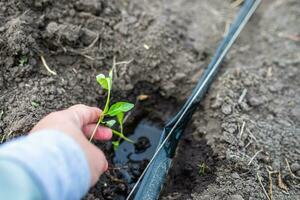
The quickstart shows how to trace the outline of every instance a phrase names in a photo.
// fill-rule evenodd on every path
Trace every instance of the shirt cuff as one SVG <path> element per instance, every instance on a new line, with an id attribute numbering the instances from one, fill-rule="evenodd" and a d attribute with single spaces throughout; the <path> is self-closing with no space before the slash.
<path id="1" fill-rule="evenodd" d="M 61 132 L 54 130 L 42 130 L 44 131 L 39 131 L 26 137 L 22 137 L 13 141 L 6 143 L 0 147 L 0 159 L 5 159 L 10 160 L 16 163 L 24 169 L 36 183 L 38 188 L 45 194 L 45 199 L 54 200 L 76 200 L 82 198 L 87 192 L 89 188 L 91 180 L 91 177 L 86 156 L 79 145 L 72 138 Z"/>

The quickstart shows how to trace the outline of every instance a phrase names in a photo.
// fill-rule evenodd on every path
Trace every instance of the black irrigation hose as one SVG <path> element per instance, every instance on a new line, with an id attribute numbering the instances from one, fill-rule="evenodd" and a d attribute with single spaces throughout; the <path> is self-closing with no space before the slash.
<path id="1" fill-rule="evenodd" d="M 195 110 L 208 89 L 219 69 L 222 61 L 239 34 L 261 2 L 261 0 L 246 0 L 240 10 L 238 15 L 234 22 L 231 26 L 228 33 L 219 46 L 209 65 L 195 87 L 191 95 L 181 109 L 169 123 L 164 128 L 159 145 L 154 155 L 145 169 L 129 194 L 127 200 L 131 199 L 137 188 L 139 188 L 134 198 L 135 200 L 153 199 L 157 199 L 170 165 L 180 138 L 187 124 L 191 118 Z"/>

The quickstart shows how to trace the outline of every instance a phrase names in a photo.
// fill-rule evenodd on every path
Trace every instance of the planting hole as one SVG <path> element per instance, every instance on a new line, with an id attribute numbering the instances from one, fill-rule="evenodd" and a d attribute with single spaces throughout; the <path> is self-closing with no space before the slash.
<path id="1" fill-rule="evenodd" d="M 115 154 L 114 161 L 116 165 L 120 164 L 121 165 L 127 164 L 130 162 L 138 162 L 150 160 L 153 155 L 155 151 L 161 135 L 162 130 L 159 128 L 153 123 L 149 121 L 144 120 L 140 120 L 142 121 L 138 124 L 133 133 L 129 138 L 137 143 L 133 144 L 128 142 L 122 142 L 119 147 Z"/>

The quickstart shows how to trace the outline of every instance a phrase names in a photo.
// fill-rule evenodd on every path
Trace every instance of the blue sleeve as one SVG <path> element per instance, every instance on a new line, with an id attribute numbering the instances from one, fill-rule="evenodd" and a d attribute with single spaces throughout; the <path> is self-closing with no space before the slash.
<path id="1" fill-rule="evenodd" d="M 39 132 L 20 138 L 0 146 L 0 199 L 29 200 L 35 199 L 56 200 L 74 200 L 81 199 L 88 190 L 90 185 L 91 179 L 88 163 L 85 155 L 80 146 L 70 137 L 58 131 L 52 130 L 47 130 Z"/>

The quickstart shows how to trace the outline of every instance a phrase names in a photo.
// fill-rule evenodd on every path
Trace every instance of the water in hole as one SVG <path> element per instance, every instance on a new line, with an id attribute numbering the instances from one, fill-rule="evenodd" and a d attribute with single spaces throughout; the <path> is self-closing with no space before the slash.
<path id="1" fill-rule="evenodd" d="M 116 189 L 113 190 L 116 191 L 116 196 L 114 196 L 114 199 L 119 200 L 124 200 L 134 185 L 136 181 L 139 177 L 154 154 L 159 142 L 162 130 L 152 122 L 146 120 L 142 120 L 136 127 L 133 133 L 128 137 L 136 143 L 134 144 L 124 141 L 120 144 L 118 149 L 115 153 L 113 161 L 116 168 L 117 168 L 115 176 L 120 179 L 126 182 L 128 184 L 117 183 L 114 185 L 109 186 Z M 107 193 L 112 192 L 108 186 Z"/>
<path id="2" fill-rule="evenodd" d="M 139 162 L 145 160 L 150 160 L 154 154 L 157 147 L 157 145 L 160 139 L 161 133 L 162 130 L 160 129 L 152 123 L 148 121 L 144 120 L 142 120 L 137 126 L 135 129 L 133 134 L 129 136 L 130 139 L 136 142 L 136 144 L 134 144 L 127 142 L 122 142 L 119 147 L 115 154 L 114 161 L 115 165 L 123 165 L 128 163 L 129 162 Z"/>

